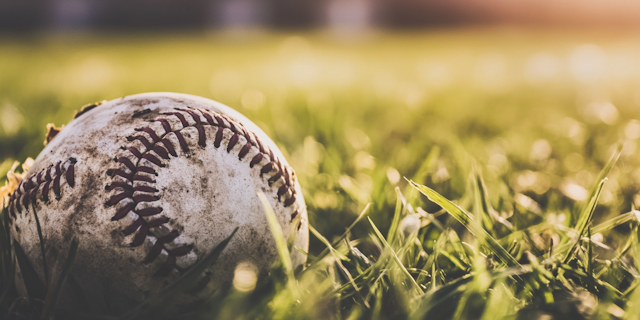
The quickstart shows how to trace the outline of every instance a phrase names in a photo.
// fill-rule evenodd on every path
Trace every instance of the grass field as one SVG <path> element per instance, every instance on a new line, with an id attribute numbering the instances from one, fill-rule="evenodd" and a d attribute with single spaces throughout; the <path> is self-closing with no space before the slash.
<path id="1" fill-rule="evenodd" d="M 371 319 L 591 319 L 635 319 L 640 313 L 640 247 L 637 234 L 640 200 L 640 120 L 640 43 L 637 35 L 615 31 L 583 32 L 550 30 L 464 29 L 400 34 L 372 34 L 362 38 L 335 38 L 323 33 L 245 35 L 239 38 L 226 34 L 177 34 L 0 36 L 0 176 L 4 176 L 14 162 L 37 156 L 42 148 L 46 123 L 65 124 L 83 104 L 148 91 L 175 91 L 212 98 L 237 109 L 262 127 L 276 142 L 299 175 L 313 228 L 307 269 L 292 276 L 275 264 L 273 276 L 249 293 L 232 288 L 220 292 L 198 310 L 197 317 L 227 319 Z M 42 302 L 18 300 L 7 279 L 9 261 L 4 255 L 0 319 L 7 314 L 42 314 Z M 174 319 L 179 315 L 162 313 L 153 300 L 125 316 L 151 317 L 155 312 Z M 105 319 L 124 316 L 113 309 L 96 312 Z"/>

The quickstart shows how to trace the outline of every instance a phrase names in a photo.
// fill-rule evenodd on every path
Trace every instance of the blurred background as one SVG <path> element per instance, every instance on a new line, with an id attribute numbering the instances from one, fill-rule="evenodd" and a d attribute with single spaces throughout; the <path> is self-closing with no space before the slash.
<path id="1" fill-rule="evenodd" d="M 640 175 L 637 141 L 640 136 L 640 2 L 625 0 L 423 0 L 328 0 L 306 1 L 282 0 L 0 0 L 0 175 L 4 175 L 14 161 L 36 156 L 42 148 L 46 123 L 65 124 L 82 105 L 147 91 L 176 91 L 216 99 L 244 113 L 265 130 L 282 149 L 300 177 L 310 211 L 311 223 L 327 237 L 340 233 L 370 201 L 375 203 L 371 215 L 382 229 L 388 227 L 396 197 L 394 187 L 399 185 L 410 201 L 430 212 L 439 210 L 407 189 L 403 176 L 424 183 L 464 206 L 470 204 L 469 173 L 479 164 L 496 210 L 506 218 L 522 216 L 523 221 L 551 219 L 569 225 L 574 212 L 617 143 L 624 144 L 623 154 L 603 192 L 596 222 L 639 205 Z"/>
<path id="2" fill-rule="evenodd" d="M 639 26 L 640 4 L 627 0 L 602 1 L 594 0 L 585 1 L 575 0 L 526 0 L 522 1 L 492 0 L 322 0 L 305 1 L 285 0 L 186 0 L 182 1 L 162 0 L 155 1 L 141 0 L 0 0 L 0 29 L 11 31 L 17 30 L 120 29 L 197 29 L 246 27 L 257 28 L 283 28 L 292 29 L 326 27 L 340 29 L 395 28 L 411 28 L 502 23 L 536 25 L 577 26 Z"/>

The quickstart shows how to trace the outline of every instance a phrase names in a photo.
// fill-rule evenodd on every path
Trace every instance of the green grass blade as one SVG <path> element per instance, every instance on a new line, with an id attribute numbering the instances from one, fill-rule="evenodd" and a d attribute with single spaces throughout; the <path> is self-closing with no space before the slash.
<path id="1" fill-rule="evenodd" d="M 619 158 L 622 152 L 623 144 L 619 144 L 613 154 L 599 174 L 599 175 L 595 181 L 601 181 L 606 178 L 609 174 L 611 170 Z M 593 195 L 595 193 L 599 186 L 597 185 L 593 185 L 589 191 L 589 195 Z"/>
<path id="2" fill-rule="evenodd" d="M 236 227 L 230 235 L 222 241 L 210 252 L 203 258 L 190 267 L 176 282 L 172 283 L 167 286 L 157 294 L 142 302 L 134 309 L 122 316 L 122 319 L 139 319 L 153 312 L 162 312 L 162 306 L 171 306 L 171 299 L 181 292 L 187 292 L 193 289 L 197 282 L 201 277 L 202 273 L 216 262 L 222 252 L 226 247 L 237 231 L 240 227 Z"/>
<path id="3" fill-rule="evenodd" d="M 50 284 L 49 269 L 47 265 L 47 261 L 45 251 L 45 242 L 38 216 L 35 207 L 35 206 L 32 202 L 32 208 L 34 215 L 35 220 L 39 239 L 42 256 L 42 264 L 44 272 L 45 282 L 49 286 Z"/>
<path id="4" fill-rule="evenodd" d="M 618 226 L 626 223 L 631 221 L 635 221 L 640 222 L 640 211 L 634 210 L 626 213 L 615 217 L 597 225 L 592 228 L 592 232 L 595 234 L 605 232 L 610 230 Z"/>
<path id="5" fill-rule="evenodd" d="M 326 238 L 319 233 L 316 229 L 309 225 L 309 229 L 319 240 L 325 244 L 330 251 L 336 263 L 343 274 L 349 281 L 353 287 L 356 293 L 364 305 L 368 308 L 370 307 L 367 301 L 361 296 L 359 287 L 356 283 L 346 267 L 345 268 L 341 261 L 347 259 L 347 257 L 343 255 L 339 252 L 333 248 L 333 247 Z"/>
<path id="6" fill-rule="evenodd" d="M 434 272 L 433 270 L 429 270 L 435 268 L 436 260 L 438 256 L 444 249 L 446 245 L 449 234 L 450 234 L 448 229 L 442 232 L 441 232 L 438 238 L 435 242 L 435 246 L 433 247 L 433 251 L 428 257 L 422 269 L 432 273 L 431 280 L 435 279 Z M 426 279 L 421 276 L 419 276 L 416 282 L 421 284 Z M 432 287 L 434 284 L 432 280 Z"/>
<path id="7" fill-rule="evenodd" d="M 274 211 L 265 195 L 260 190 L 257 193 L 264 207 L 269 226 L 274 237 L 275 241 L 283 268 L 287 277 L 287 282 L 289 289 L 295 298 L 297 296 L 296 292 L 297 292 L 294 281 L 294 277 L 292 263 L 286 241 L 279 223 Z"/>
<path id="8" fill-rule="evenodd" d="M 59 297 L 66 282 L 70 272 L 77 253 L 78 246 L 79 242 L 77 238 L 74 238 L 71 242 L 70 248 L 67 257 L 63 266 L 58 280 L 53 289 L 48 291 L 44 302 L 42 314 L 42 319 L 48 319 L 54 310 L 58 302 Z"/>
<path id="9" fill-rule="evenodd" d="M 341 241 L 347 237 L 347 236 L 355 225 L 359 222 L 368 214 L 369 210 L 371 207 L 371 203 L 368 203 L 360 214 L 345 231 L 344 233 L 330 244 L 331 247 L 335 247 Z M 325 255 L 329 253 L 329 246 L 327 246 L 322 252 L 309 262 L 311 264 L 325 256 Z"/>
<path id="10" fill-rule="evenodd" d="M 580 240 L 585 233 L 587 227 L 590 226 L 594 210 L 597 205 L 602 189 L 607 180 L 607 176 L 620 156 L 622 149 L 622 145 L 619 145 L 614 153 L 603 169 L 601 171 L 597 179 L 598 184 L 592 186 L 590 190 L 588 200 L 582 210 L 576 224 L 575 229 L 578 233 L 576 238 L 570 242 L 570 249 L 567 251 L 562 260 L 563 263 L 567 263 L 572 258 L 575 251 L 580 242 Z"/>
<path id="11" fill-rule="evenodd" d="M 474 206 L 475 216 L 479 223 L 479 227 L 483 227 L 490 234 L 494 235 L 493 228 L 493 222 L 490 213 L 492 209 L 488 199 L 487 191 L 483 180 L 478 168 L 474 169 L 474 181 L 473 185 L 474 195 Z"/>
<path id="12" fill-rule="evenodd" d="M 514 308 L 515 300 L 509 297 L 509 290 L 501 281 L 497 281 L 499 282 L 490 291 L 486 307 L 480 320 L 488 320 L 503 319 L 507 317 Z"/>
<path id="13" fill-rule="evenodd" d="M 7 273 L 9 275 L 5 280 L 4 279 L 2 284 L 3 288 L 2 287 L 2 292 L 0 295 L 0 305 L 4 305 L 8 296 L 12 289 L 14 289 L 15 283 L 14 279 L 15 271 L 15 260 L 12 259 L 12 260 Z"/>
<path id="14" fill-rule="evenodd" d="M 12 251 L 8 212 L 7 208 L 3 208 L 0 214 L 0 268 L 2 272 L 0 275 L 1 292 L 0 297 L 0 305 L 4 305 L 10 291 L 14 289 L 15 283 L 14 279 L 15 277 L 15 258 Z"/>
<path id="15" fill-rule="evenodd" d="M 400 191 L 400 188 L 396 186 L 395 188 L 396 198 L 396 204 L 393 218 L 387 237 L 387 242 L 392 244 L 395 242 L 395 238 L 401 219 L 403 215 L 403 209 L 406 205 L 406 201 Z"/>
<path id="16" fill-rule="evenodd" d="M 429 198 L 429 200 L 437 204 L 443 208 L 458 221 L 464 226 L 468 228 L 472 228 L 473 219 L 470 214 L 435 191 L 425 186 L 417 184 L 411 180 L 407 181 L 421 193 Z M 475 230 L 469 230 L 473 232 Z"/>
<path id="17" fill-rule="evenodd" d="M 470 214 L 463 209 L 439 194 L 435 191 L 425 186 L 417 184 L 409 179 L 410 184 L 433 202 L 442 207 L 473 234 L 494 254 L 504 263 L 510 266 L 520 266 L 516 259 L 512 256 L 490 235 L 483 229 L 478 230 L 478 228 L 474 226 L 474 221 Z"/>
<path id="18" fill-rule="evenodd" d="M 37 273 L 34 267 L 21 246 L 18 241 L 14 241 L 14 250 L 16 257 L 22 276 L 27 292 L 30 298 L 40 299 L 44 299 L 47 292 L 47 288 L 45 284 Z"/>
<path id="19" fill-rule="evenodd" d="M 584 207 L 580 215 L 580 217 L 576 226 L 577 236 L 574 240 L 571 241 L 569 249 L 564 256 L 562 263 L 567 263 L 573 257 L 574 253 L 580 242 L 583 235 L 590 224 L 592 216 L 600 196 L 602 189 L 604 185 L 608 178 L 603 178 L 600 182 L 594 192 L 589 198 L 588 204 Z"/>
<path id="20" fill-rule="evenodd" d="M 314 227 L 310 225 L 309 227 L 309 231 L 319 240 L 324 244 L 329 252 L 333 255 L 334 255 L 334 258 L 341 260 L 348 260 L 348 258 L 336 250 L 335 249 L 329 241 L 317 231 Z"/>
<path id="21" fill-rule="evenodd" d="M 88 298 L 83 286 L 77 278 L 72 272 L 69 276 L 68 282 L 71 289 L 71 291 L 75 298 L 78 302 L 77 306 L 79 307 L 77 311 L 84 312 L 90 312 L 90 313 L 94 312 L 92 305 Z"/>
<path id="22" fill-rule="evenodd" d="M 472 265 L 471 264 L 471 261 L 465 250 L 461 240 L 458 235 L 458 234 L 451 230 L 450 229 L 449 236 L 449 240 L 458 256 L 458 257 L 462 262 L 468 266 Z"/>
<path id="23" fill-rule="evenodd" d="M 617 251 L 614 260 L 619 260 L 625 255 L 627 251 L 632 248 L 633 244 L 637 242 L 637 238 L 638 226 L 637 224 L 632 228 L 630 236 L 628 237 L 626 242 L 624 246 L 620 247 Z"/>
<path id="24" fill-rule="evenodd" d="M 416 292 L 421 297 L 424 293 L 415 280 L 410 274 L 395 253 L 391 247 L 369 217 L 368 219 L 376 235 L 383 244 L 386 249 L 388 249 L 390 254 L 391 254 L 392 258 L 397 264 L 401 271 L 405 274 L 407 278 L 413 285 Z"/>
<path id="25" fill-rule="evenodd" d="M 435 168 L 441 152 L 440 148 L 436 145 L 431 148 L 424 161 L 422 161 L 421 165 L 413 176 L 412 180 L 416 181 L 420 184 L 426 184 L 427 174 Z M 407 196 L 406 198 L 409 203 L 414 204 L 419 197 L 419 192 L 412 188 L 406 192 Z"/>
<path id="26" fill-rule="evenodd" d="M 435 166 L 437 161 L 440 156 L 440 148 L 437 146 L 433 146 L 429 152 L 425 160 L 424 160 L 414 176 L 413 180 L 418 181 L 422 183 L 426 182 L 424 178 L 429 170 L 430 170 Z"/>

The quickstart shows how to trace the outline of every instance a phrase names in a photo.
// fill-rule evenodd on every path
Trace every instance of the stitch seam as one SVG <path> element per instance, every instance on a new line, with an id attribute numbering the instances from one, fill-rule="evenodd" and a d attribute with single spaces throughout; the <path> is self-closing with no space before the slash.
<path id="1" fill-rule="evenodd" d="M 260 169 L 260 177 L 275 171 L 275 173 L 266 180 L 270 186 L 280 179 L 282 183 L 277 192 L 278 200 L 287 208 L 296 202 L 295 173 L 291 168 L 282 164 L 280 160 L 274 156 L 273 151 L 263 145 L 256 134 L 248 130 L 242 125 L 222 114 L 201 109 L 190 109 L 174 108 L 174 111 L 159 113 L 164 116 L 150 121 L 160 123 L 164 133 L 160 134 L 148 126 L 134 129 L 137 133 L 126 138 L 130 142 L 139 141 L 144 148 L 144 152 L 134 146 L 122 147 L 123 152 L 127 152 L 137 160 L 132 161 L 124 155 L 113 159 L 120 166 L 107 171 L 113 182 L 104 186 L 107 191 L 119 189 L 105 204 L 112 207 L 127 199 L 126 203 L 120 207 L 112 218 L 113 222 L 121 219 L 133 211 L 137 216 L 133 223 L 123 229 L 124 236 L 136 233 L 130 245 L 134 247 L 141 245 L 147 237 L 152 236 L 156 240 L 143 262 L 149 263 L 158 258 L 163 251 L 167 253 L 167 259 L 155 275 L 166 275 L 176 267 L 176 257 L 186 255 L 194 249 L 192 243 L 171 249 L 166 246 L 180 235 L 175 229 L 165 236 L 155 235 L 151 228 L 160 226 L 169 222 L 169 218 L 161 217 L 148 221 L 144 218 L 152 218 L 162 212 L 163 208 L 152 206 L 136 210 L 137 204 L 157 201 L 161 198 L 154 193 L 160 192 L 152 185 L 156 183 L 155 179 L 147 175 L 158 176 L 154 166 L 165 167 L 164 162 L 178 156 L 176 147 L 187 153 L 191 150 L 181 131 L 187 128 L 195 128 L 198 136 L 197 145 L 203 148 L 207 145 L 207 136 L 203 126 L 216 127 L 213 144 L 220 149 L 225 129 L 230 130 L 232 135 L 225 148 L 228 154 L 239 142 L 241 136 L 247 141 L 237 154 L 240 161 L 248 154 L 252 147 L 256 147 L 258 152 L 250 162 L 250 168 L 260 164 L 265 159 L 269 160 Z M 173 128 L 168 117 L 174 117 L 181 123 L 181 128 Z M 151 186 L 133 186 L 137 181 L 151 184 Z M 178 147 L 169 137 L 170 133 L 176 136 Z M 291 216 L 291 221 L 299 214 L 298 209 Z M 143 159 L 148 161 L 149 165 L 143 163 Z M 188 117 L 194 122 L 190 124 Z"/>
<path id="2" fill-rule="evenodd" d="M 36 174 L 31 175 L 29 178 L 22 180 L 15 191 L 11 194 L 8 207 L 11 218 L 9 221 L 16 219 L 18 214 L 21 215 L 29 211 L 29 204 L 35 205 L 37 200 L 41 199 L 46 203 L 50 201 L 49 194 L 52 188 L 56 200 L 60 200 L 62 196 L 61 186 L 63 182 L 62 179 L 64 173 L 64 180 L 72 189 L 75 185 L 75 167 L 77 160 L 72 157 L 64 162 L 60 161 L 56 165 L 52 165 L 47 168 L 42 170 Z"/>

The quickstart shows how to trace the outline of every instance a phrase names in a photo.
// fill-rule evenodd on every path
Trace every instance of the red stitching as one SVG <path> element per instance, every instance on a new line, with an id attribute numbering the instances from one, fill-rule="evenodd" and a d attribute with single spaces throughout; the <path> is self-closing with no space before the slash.
<path id="1" fill-rule="evenodd" d="M 130 179 L 133 181 L 139 181 L 153 183 L 157 182 L 153 178 L 143 175 L 136 174 L 136 175 L 132 176 L 134 177 Z"/>
<path id="2" fill-rule="evenodd" d="M 113 177 L 118 176 L 122 177 L 128 180 L 131 180 L 132 173 L 128 173 L 120 169 L 115 169 L 117 170 L 108 170 L 107 173 L 109 175 L 113 178 Z"/>
<path id="3" fill-rule="evenodd" d="M 228 126 L 227 125 L 219 114 L 215 114 L 213 115 L 216 120 L 217 124 L 217 126 L 224 128 L 228 128 Z M 201 111 L 202 113 L 202 110 Z"/>
<path id="4" fill-rule="evenodd" d="M 157 239 L 161 242 L 164 243 L 169 243 L 179 236 L 179 234 L 176 230 L 172 231 L 168 234 Z"/>
<path id="5" fill-rule="evenodd" d="M 117 160 L 117 162 L 124 164 L 128 169 L 132 171 L 135 170 L 135 166 L 133 163 L 129 158 L 125 157 L 119 157 Z"/>
<path id="6" fill-rule="evenodd" d="M 15 207 L 19 214 L 20 212 L 21 214 L 22 208 L 20 205 L 19 196 L 17 196 L 11 201 L 14 203 Z"/>
<path id="7" fill-rule="evenodd" d="M 201 123 L 199 115 L 198 115 L 194 112 L 192 110 L 186 109 L 177 109 L 177 110 L 183 111 L 188 113 L 196 123 L 196 125 L 199 125 Z"/>
<path id="8" fill-rule="evenodd" d="M 200 109 L 201 112 L 207 121 L 208 124 L 212 126 L 215 126 L 216 124 L 214 121 L 212 116 L 208 112 L 204 112 L 202 111 L 204 110 Z"/>
<path id="9" fill-rule="evenodd" d="M 43 187 L 42 193 L 43 197 L 43 199 L 45 202 L 49 202 L 48 192 L 49 192 L 51 181 L 46 181 Z"/>
<path id="10" fill-rule="evenodd" d="M 282 170 L 278 170 L 276 174 L 270 178 L 268 180 L 269 185 L 273 184 L 276 181 L 282 176 Z M 283 186 L 286 185 L 285 183 Z"/>
<path id="11" fill-rule="evenodd" d="M 142 172 L 152 174 L 157 176 L 157 173 L 153 168 L 144 166 L 139 166 L 137 169 L 138 172 Z"/>
<path id="12" fill-rule="evenodd" d="M 45 180 L 48 181 L 52 181 L 52 178 L 51 177 L 49 168 L 48 168 L 44 170 L 45 172 Z"/>
<path id="13" fill-rule="evenodd" d="M 188 122 L 182 113 L 176 112 L 172 112 L 170 113 L 165 113 L 165 115 L 173 115 L 177 117 L 180 120 L 183 127 L 184 128 L 189 126 L 189 124 Z"/>
<path id="14" fill-rule="evenodd" d="M 161 217 L 156 219 L 155 219 L 148 222 L 149 227 L 157 227 L 168 222 L 169 222 L 169 218 L 165 217 Z"/>
<path id="15" fill-rule="evenodd" d="M 56 165 L 46 168 L 24 180 L 19 184 L 17 189 L 12 193 L 9 199 L 9 211 L 12 218 L 17 218 L 17 214 L 21 214 L 28 212 L 30 203 L 35 205 L 39 197 L 45 203 L 49 202 L 49 192 L 52 188 L 56 199 L 60 200 L 62 196 L 62 191 L 61 186 L 62 182 L 61 178 L 64 174 L 64 180 L 72 189 L 75 185 L 75 165 L 77 161 L 74 157 L 69 159 L 63 163 L 67 165 L 65 169 L 62 162 L 58 162 Z M 53 177 L 51 173 L 53 170 Z"/>
<path id="16" fill-rule="evenodd" d="M 263 153 L 258 153 L 252 160 L 250 163 L 250 168 L 253 168 L 253 166 L 259 163 L 263 159 L 264 155 Z"/>
<path id="17" fill-rule="evenodd" d="M 156 119 L 158 120 L 154 120 L 151 122 L 155 121 L 160 122 L 163 127 L 164 131 L 165 129 L 165 134 L 171 131 L 172 131 L 171 127 L 169 123 L 166 119 Z"/>
<path id="18" fill-rule="evenodd" d="M 133 147 L 128 147 L 127 150 L 133 154 L 136 158 L 140 159 L 142 156 L 142 154 L 137 148 Z"/>
<path id="19" fill-rule="evenodd" d="M 21 200 L 22 204 L 25 208 L 28 208 L 29 200 L 29 196 L 28 198 L 29 192 L 27 191 L 26 193 L 21 196 Z"/>
<path id="20" fill-rule="evenodd" d="M 136 128 L 135 131 L 139 131 L 146 132 L 151 137 L 154 142 L 155 143 L 156 143 L 161 140 L 160 139 L 157 135 L 152 129 L 148 127 L 143 127 L 145 128 Z"/>
<path id="21" fill-rule="evenodd" d="M 160 145 L 158 145 L 156 144 L 153 148 L 152 150 L 165 160 L 169 160 L 170 158 L 168 153 L 166 149 Z"/>
<path id="22" fill-rule="evenodd" d="M 62 162 L 60 161 L 56 164 L 55 169 L 56 176 L 60 176 L 62 174 L 61 165 Z M 30 179 L 29 182 L 31 182 Z"/>
<path id="23" fill-rule="evenodd" d="M 275 162 L 271 161 L 262 168 L 260 172 L 261 175 L 264 174 L 268 173 L 273 170 L 274 164 L 274 163 Z"/>
<path id="24" fill-rule="evenodd" d="M 168 151 L 172 156 L 177 157 L 177 154 L 171 141 L 166 138 L 161 141 Z"/>
<path id="25" fill-rule="evenodd" d="M 285 184 L 283 184 L 279 189 L 277 192 L 278 198 L 279 198 L 286 193 L 289 189 L 289 187 Z"/>
<path id="26" fill-rule="evenodd" d="M 118 187 L 128 191 L 132 191 L 134 190 L 132 186 L 129 183 L 125 182 L 115 182 L 110 185 L 106 185 L 105 188 L 105 190 L 111 190 Z"/>
<path id="27" fill-rule="evenodd" d="M 173 269 L 176 265 L 176 257 L 172 255 L 169 255 L 166 260 L 163 266 L 157 271 L 156 275 L 159 276 L 164 276 L 169 274 Z"/>
<path id="28" fill-rule="evenodd" d="M 197 130 L 198 146 L 206 147 L 207 138 L 204 126 L 216 127 L 214 142 L 216 149 L 221 146 L 225 129 L 231 130 L 232 135 L 227 143 L 226 151 L 230 152 L 240 141 L 241 135 L 246 141 L 237 155 L 240 161 L 250 152 L 252 145 L 259 150 L 249 163 L 250 168 L 258 165 L 267 157 L 268 161 L 260 170 L 260 175 L 276 172 L 267 180 L 270 186 L 284 176 L 284 184 L 277 190 L 278 198 L 287 207 L 295 203 L 296 197 L 289 172 L 294 173 L 289 167 L 283 165 L 274 155 L 273 151 L 265 147 L 255 133 L 248 131 L 245 127 L 221 114 L 201 109 L 174 109 L 178 111 L 162 113 L 160 115 L 175 116 L 183 127 L 174 130 L 167 118 L 161 118 L 149 121 L 160 123 L 165 132 L 160 135 L 150 127 L 136 128 L 135 131 L 148 135 L 148 138 L 141 135 L 127 137 L 128 141 L 139 141 L 146 147 L 144 152 L 133 146 L 124 148 L 138 159 L 134 161 L 127 157 L 117 157 L 117 162 L 125 168 L 110 169 L 107 174 L 113 178 L 118 177 L 125 178 L 127 182 L 115 181 L 105 186 L 106 190 L 122 189 L 107 201 L 106 205 L 115 205 L 126 199 L 131 200 L 120 208 L 111 219 L 115 221 L 123 218 L 131 211 L 139 217 L 121 231 L 125 236 L 135 233 L 134 240 L 129 244 L 133 247 L 140 246 L 148 236 L 154 237 L 156 241 L 143 261 L 148 264 L 158 258 L 164 250 L 167 254 L 166 260 L 156 275 L 167 275 L 176 265 L 176 257 L 183 256 L 194 250 L 192 245 L 184 245 L 171 249 L 166 246 L 179 236 L 179 232 L 175 230 L 164 236 L 156 236 L 151 228 L 158 227 L 169 222 L 169 218 L 161 216 L 147 221 L 145 217 L 149 218 L 157 216 L 163 211 L 163 207 L 151 207 L 136 209 L 137 204 L 159 201 L 159 196 L 154 194 L 160 191 L 151 185 L 134 186 L 134 182 L 139 181 L 155 184 L 156 180 L 146 174 L 158 175 L 152 166 L 165 167 L 163 160 L 170 160 L 170 156 L 178 157 L 174 143 L 168 136 L 173 132 L 182 151 L 187 154 L 190 150 L 181 130 L 191 126 Z M 291 216 L 292 221 L 298 214 L 297 210 Z M 185 114 L 191 118 L 193 124 L 189 123 Z M 141 159 L 147 160 L 146 165 Z"/>
<path id="29" fill-rule="evenodd" d="M 204 148 L 205 146 L 206 148 L 206 137 L 205 133 L 204 128 L 202 125 L 198 125 L 196 126 L 198 133 L 198 145 Z"/>
<path id="30" fill-rule="evenodd" d="M 113 196 L 107 201 L 107 205 L 110 206 L 112 206 L 118 203 L 122 200 L 130 197 L 132 193 L 130 191 L 127 191 L 120 193 Z"/>
<path id="31" fill-rule="evenodd" d="M 135 203 L 128 203 L 128 204 L 121 208 L 111 219 L 112 221 L 116 221 L 121 219 L 125 217 L 128 213 L 130 211 L 134 209 L 135 207 Z"/>
<path id="32" fill-rule="evenodd" d="M 136 247 L 142 244 L 146 238 L 148 233 L 149 229 L 148 225 L 144 223 L 143 222 L 138 231 L 134 237 L 134 239 L 130 244 L 131 247 Z"/>
<path id="33" fill-rule="evenodd" d="M 189 151 L 188 145 L 187 144 L 180 130 L 176 130 L 178 131 L 174 131 L 174 132 L 184 153 L 188 153 Z"/>
<path id="34" fill-rule="evenodd" d="M 156 215 L 162 212 L 163 210 L 162 208 L 158 207 L 149 207 L 151 208 L 147 208 L 135 211 L 137 212 L 135 213 L 142 217 L 146 216 L 149 216 Z"/>
<path id="35" fill-rule="evenodd" d="M 149 202 L 154 202 L 159 200 L 159 198 L 158 196 L 146 195 L 135 195 L 134 194 L 133 199 L 136 203 Z"/>
<path id="36" fill-rule="evenodd" d="M 144 186 L 136 186 L 138 187 L 134 187 L 133 190 L 139 192 L 146 192 L 153 193 L 158 192 L 158 189 L 152 188 L 154 187 Z"/>
<path id="37" fill-rule="evenodd" d="M 239 135 L 236 133 L 235 132 L 231 138 L 230 139 L 227 148 L 227 152 L 229 153 L 237 143 L 239 139 Z"/>
<path id="38" fill-rule="evenodd" d="M 164 247 L 162 242 L 158 241 L 157 240 L 147 255 L 144 260 L 144 263 L 149 263 L 153 261 L 159 256 L 161 252 Z"/>
<path id="39" fill-rule="evenodd" d="M 291 206 L 294 202 L 295 204 L 296 196 L 295 192 L 294 191 L 293 193 L 286 201 L 285 199 L 284 206 L 286 207 Z"/>
<path id="40" fill-rule="evenodd" d="M 127 236 L 134 232 L 138 230 L 138 228 L 146 221 L 141 217 L 136 220 L 130 225 L 129 226 L 122 230 L 123 235 Z"/>
<path id="41" fill-rule="evenodd" d="M 188 245 L 180 247 L 170 250 L 169 249 L 169 254 L 173 255 L 174 256 L 183 256 L 187 254 L 192 250 L 193 246 L 191 245 Z"/>
<path id="42" fill-rule="evenodd" d="M 139 140 L 145 147 L 148 151 L 151 148 L 152 144 L 152 143 L 148 141 L 148 139 L 142 136 L 132 136 L 127 138 L 130 141 Z"/>
<path id="43" fill-rule="evenodd" d="M 164 167 L 161 160 L 157 157 L 149 153 L 145 153 L 143 156 L 143 159 L 149 160 L 151 162 L 156 165 L 160 167 Z"/>
<path id="44" fill-rule="evenodd" d="M 216 136 L 214 142 L 214 146 L 217 148 L 221 147 L 220 146 L 221 140 L 222 142 L 224 128 L 221 126 L 219 126 L 217 132 L 216 131 Z"/>
<path id="45" fill-rule="evenodd" d="M 248 139 L 247 142 L 243 147 L 239 153 L 238 158 L 239 156 L 239 160 L 242 160 L 250 150 L 250 149 L 252 145 L 250 141 Z"/>

